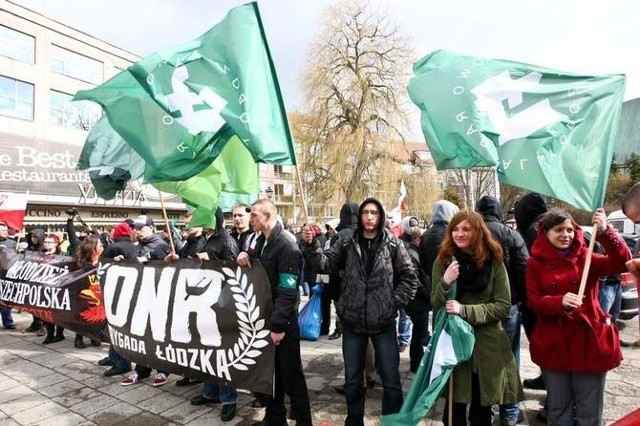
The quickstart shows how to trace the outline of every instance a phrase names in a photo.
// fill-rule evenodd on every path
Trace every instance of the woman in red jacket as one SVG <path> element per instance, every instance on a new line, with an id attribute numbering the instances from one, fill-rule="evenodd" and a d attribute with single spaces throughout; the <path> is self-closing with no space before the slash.
<path id="1" fill-rule="evenodd" d="M 598 276 L 619 274 L 625 270 L 625 263 L 631 256 L 625 243 L 612 228 L 607 227 L 604 210 L 598 209 L 593 215 L 594 230 L 607 255 L 593 254 L 583 299 L 577 295 L 586 258 L 587 250 L 581 229 L 569 214 L 561 211 L 550 211 L 543 216 L 538 225 L 538 235 L 533 245 L 527 267 L 527 298 L 529 306 L 538 316 L 533 330 L 530 347 L 531 359 L 542 368 L 548 396 L 548 424 L 561 426 L 578 424 L 582 426 L 598 426 L 602 424 L 603 403 L 606 372 L 618 366 L 622 358 L 617 330 L 609 315 L 603 312 L 598 301 Z"/>

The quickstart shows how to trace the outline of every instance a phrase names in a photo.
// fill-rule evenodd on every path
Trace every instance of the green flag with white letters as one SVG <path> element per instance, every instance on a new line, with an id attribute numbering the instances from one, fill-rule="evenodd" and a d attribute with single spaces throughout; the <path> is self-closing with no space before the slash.
<path id="1" fill-rule="evenodd" d="M 90 100 L 101 104 L 112 128 L 146 161 L 145 180 L 149 182 L 184 180 L 201 172 L 219 155 L 230 138 L 237 135 L 256 161 L 278 164 L 295 164 L 295 156 L 288 122 L 273 63 L 271 59 L 257 5 L 255 1 L 232 9 L 223 20 L 202 36 L 188 43 L 157 52 L 143 59 L 95 89 L 77 92 L 73 100 Z"/>
<path id="2" fill-rule="evenodd" d="M 421 111 L 421 124 L 426 141 L 438 169 L 497 166 L 499 180 L 512 185 L 551 196 L 582 209 L 593 211 L 603 203 L 620 117 L 625 81 L 624 75 L 592 76 L 568 73 L 510 61 L 478 58 L 440 50 L 428 55 L 414 64 L 414 76 L 408 86 L 409 95 Z"/>

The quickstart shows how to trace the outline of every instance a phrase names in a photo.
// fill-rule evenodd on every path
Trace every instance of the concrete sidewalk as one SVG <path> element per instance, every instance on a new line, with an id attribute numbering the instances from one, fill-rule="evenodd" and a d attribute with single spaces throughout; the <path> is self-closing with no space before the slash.
<path id="1" fill-rule="evenodd" d="M 165 386 L 154 388 L 149 381 L 123 388 L 119 383 L 123 376 L 107 378 L 102 375 L 106 368 L 97 366 L 97 361 L 107 355 L 107 345 L 80 350 L 73 348 L 73 333 L 66 332 L 66 340 L 45 346 L 40 343 L 44 338 L 20 332 L 29 325 L 32 316 L 24 314 L 14 314 L 17 330 L 0 330 L 0 425 L 170 425 L 177 424 L 200 425 L 247 425 L 262 418 L 265 409 L 253 409 L 250 404 L 253 398 L 246 392 L 240 393 L 238 399 L 238 414 L 233 421 L 226 423 L 220 421 L 220 405 L 191 407 L 189 399 L 201 392 L 201 384 L 177 388 L 174 383 L 180 377 L 172 375 Z M 315 342 L 302 342 L 302 352 L 315 426 L 343 425 L 346 412 L 345 398 L 334 391 L 335 386 L 342 384 L 344 380 L 340 347 L 341 340 L 331 341 L 324 337 Z M 640 406 L 640 349 L 625 347 L 623 365 L 608 374 L 605 407 L 605 418 L 607 425 Z M 526 399 L 523 403 L 525 418 L 524 425 L 541 425 L 535 419 L 545 392 L 525 390 Z M 382 389 L 378 386 L 367 392 L 366 413 L 366 425 L 379 424 Z M 527 349 L 527 341 L 523 338 L 521 378 L 535 377 L 538 373 L 537 367 L 531 363 Z M 401 371 L 405 393 L 409 387 L 413 375 L 409 372 L 408 350 L 401 354 Z M 632 341 L 638 338 L 638 318 L 627 322 L 621 333 L 623 340 Z M 428 425 L 441 425 L 442 405 L 441 400 L 436 409 L 422 424 Z"/>

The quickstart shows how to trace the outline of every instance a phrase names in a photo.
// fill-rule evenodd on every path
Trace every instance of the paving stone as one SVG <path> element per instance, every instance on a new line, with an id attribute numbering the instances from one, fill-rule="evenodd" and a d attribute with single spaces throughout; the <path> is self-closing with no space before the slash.
<path id="1" fill-rule="evenodd" d="M 51 385 L 45 388 L 39 389 L 38 392 L 50 398 L 52 398 L 66 393 L 75 390 L 84 388 L 84 385 L 80 382 L 70 379 L 65 380 L 65 381 Z"/>
<path id="2" fill-rule="evenodd" d="M 22 411 L 27 410 L 38 405 L 43 404 L 48 402 L 48 399 L 42 395 L 38 394 L 32 394 L 26 396 L 9 401 L 4 402 L 2 405 L 2 411 L 10 416 L 11 416 Z"/>
<path id="3" fill-rule="evenodd" d="M 189 401 L 185 401 L 180 404 L 160 413 L 161 416 L 173 422 L 180 424 L 185 424 L 211 410 L 211 408 L 206 406 L 192 406 Z"/>
<path id="4" fill-rule="evenodd" d="M 54 402 L 50 401 L 43 404 L 41 404 L 28 410 L 23 411 L 12 416 L 14 420 L 25 425 L 38 424 L 46 424 L 45 420 L 69 411 L 66 408 Z"/>
<path id="5" fill-rule="evenodd" d="M 118 400 L 110 396 L 103 394 L 99 394 L 76 404 L 70 407 L 70 410 L 79 414 L 85 417 L 103 410 L 118 403 Z"/>

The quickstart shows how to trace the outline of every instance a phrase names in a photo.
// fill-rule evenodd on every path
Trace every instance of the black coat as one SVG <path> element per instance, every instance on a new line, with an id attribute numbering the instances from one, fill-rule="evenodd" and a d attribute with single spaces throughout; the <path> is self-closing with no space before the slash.
<path id="1" fill-rule="evenodd" d="M 112 259 L 118 256 L 122 255 L 126 259 L 133 258 L 136 249 L 129 236 L 124 236 L 116 239 L 110 244 L 105 248 L 102 256 L 103 258 Z"/>
<path id="2" fill-rule="evenodd" d="M 476 211 L 482 215 L 486 224 L 493 236 L 501 245 L 504 253 L 504 264 L 507 271 L 511 293 L 511 301 L 512 305 L 521 303 L 526 301 L 526 267 L 528 256 L 528 251 L 525 241 L 519 232 L 505 225 L 500 222 L 500 206 L 499 202 L 496 198 L 489 196 L 484 196 L 478 202 L 476 206 Z"/>
<path id="3" fill-rule="evenodd" d="M 271 330 L 278 333 L 286 331 L 289 324 L 297 320 L 297 315 L 300 279 L 303 259 L 295 236 L 283 228 L 280 223 L 276 223 L 269 236 L 268 243 L 264 233 L 259 236 L 256 244 L 256 248 L 251 255 L 253 259 L 259 260 L 265 269 L 269 279 L 274 307 L 271 319 Z"/>

